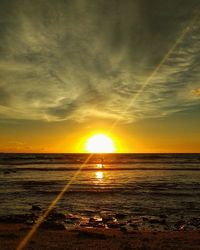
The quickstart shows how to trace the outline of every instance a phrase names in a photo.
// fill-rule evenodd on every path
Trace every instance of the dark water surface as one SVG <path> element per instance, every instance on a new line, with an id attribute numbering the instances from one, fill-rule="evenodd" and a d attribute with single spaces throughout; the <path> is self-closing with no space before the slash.
<path id="1" fill-rule="evenodd" d="M 200 213 L 200 154 L 110 154 L 106 155 L 95 155 L 83 167 L 77 178 L 73 182 L 69 189 L 56 206 L 61 211 L 71 212 L 85 216 L 98 215 L 104 213 L 112 214 L 123 213 L 129 216 L 157 216 L 161 214 L 166 214 L 171 221 L 181 217 L 199 217 Z M 33 204 L 37 204 L 45 209 L 62 189 L 71 179 L 82 164 L 87 158 L 88 154 L 0 154 L 0 215 L 13 214 L 20 214 L 27 213 Z"/>

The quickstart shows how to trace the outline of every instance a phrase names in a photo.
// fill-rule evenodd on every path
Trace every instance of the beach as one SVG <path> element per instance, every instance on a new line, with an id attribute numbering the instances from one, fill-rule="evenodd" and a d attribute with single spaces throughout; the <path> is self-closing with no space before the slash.
<path id="1" fill-rule="evenodd" d="M 94 249 L 98 250 L 102 249 L 118 250 L 139 249 L 143 250 L 148 249 L 162 250 L 169 249 L 180 249 L 184 250 L 191 249 L 195 250 L 200 249 L 200 231 L 192 231 L 188 232 L 184 231 L 152 232 L 138 232 L 124 233 L 117 229 L 97 229 L 92 228 L 84 229 L 79 229 L 73 230 L 61 230 L 43 229 L 39 229 L 29 243 L 26 249 L 50 250 L 58 250 L 65 249 L 76 250 L 81 249 L 85 250 Z M 17 247 L 30 228 L 31 227 L 21 224 L 0 224 L 0 249 L 5 250 L 13 250 Z"/>
<path id="2" fill-rule="evenodd" d="M 108 215 L 102 217 L 98 216 L 87 218 L 79 215 L 68 213 L 66 214 L 58 212 L 54 208 L 49 212 L 48 216 L 44 216 L 45 212 L 38 205 L 33 205 L 28 214 L 0 216 L 0 250 L 22 249 L 43 250 L 60 250 L 64 249 L 85 250 L 91 249 L 98 250 L 102 249 L 120 250 L 139 249 L 143 250 L 148 249 L 162 250 L 173 249 L 179 249 L 183 250 L 192 249 L 196 250 L 200 248 L 200 218 L 194 218 L 186 220 L 185 218 L 178 220 L 174 225 L 170 225 L 169 220 L 166 215 L 161 215 L 157 217 L 153 217 L 143 216 L 140 222 L 134 218 L 130 219 L 127 215 L 120 213 L 115 214 L 114 216 Z M 22 247 L 18 248 L 31 231 L 35 231 Z M 37 226 L 39 221 L 43 221 Z"/>

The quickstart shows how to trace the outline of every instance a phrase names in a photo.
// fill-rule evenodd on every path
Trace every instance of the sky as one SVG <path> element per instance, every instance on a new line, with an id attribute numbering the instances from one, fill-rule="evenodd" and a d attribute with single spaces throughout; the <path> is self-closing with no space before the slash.
<path id="1" fill-rule="evenodd" d="M 199 0 L 100 0 L 0 0 L 0 143 L 0 152 L 84 152 L 86 139 L 96 133 L 107 133 L 113 138 L 118 152 L 200 152 L 200 4 Z"/>

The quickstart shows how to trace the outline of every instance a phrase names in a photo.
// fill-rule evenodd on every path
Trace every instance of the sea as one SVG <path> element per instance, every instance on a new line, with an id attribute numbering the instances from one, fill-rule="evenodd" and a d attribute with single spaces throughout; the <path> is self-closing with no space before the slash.
<path id="1" fill-rule="evenodd" d="M 68 188 L 56 205 L 58 211 L 66 212 L 76 214 L 87 217 L 95 216 L 99 216 L 103 214 L 123 214 L 131 218 L 142 218 L 149 217 L 153 218 L 161 215 L 172 222 L 182 218 L 194 218 L 200 216 L 200 154 L 95 154 L 91 155 L 87 154 L 10 154 L 0 153 L 0 216 L 19 214 L 24 214 L 30 211 L 32 205 L 37 205 L 45 210 L 63 189 L 67 184 Z"/>

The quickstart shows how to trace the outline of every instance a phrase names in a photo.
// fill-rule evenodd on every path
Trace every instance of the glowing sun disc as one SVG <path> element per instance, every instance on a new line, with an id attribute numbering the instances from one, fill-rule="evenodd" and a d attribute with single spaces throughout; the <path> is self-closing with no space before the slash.
<path id="1" fill-rule="evenodd" d="M 107 136 L 103 134 L 98 134 L 89 138 L 86 143 L 86 150 L 90 153 L 111 153 L 115 151 L 115 148 L 112 139 Z"/>

